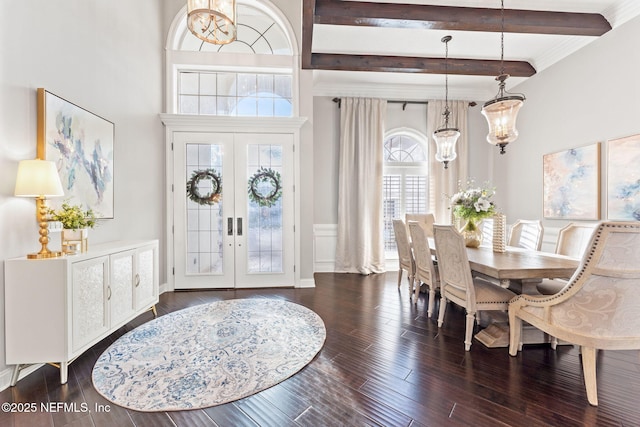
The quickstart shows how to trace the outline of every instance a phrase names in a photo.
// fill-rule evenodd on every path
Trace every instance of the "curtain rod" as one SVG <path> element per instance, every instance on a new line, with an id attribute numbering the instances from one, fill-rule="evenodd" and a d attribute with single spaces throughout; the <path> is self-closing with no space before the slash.
<path id="1" fill-rule="evenodd" d="M 387 103 L 390 103 L 403 104 L 402 109 L 405 110 L 407 105 L 410 104 L 424 104 L 424 105 L 428 104 L 428 101 L 413 101 L 391 100 L 387 100 Z M 342 107 L 341 106 L 341 98 L 332 98 L 332 101 L 338 104 L 338 108 Z M 473 107 L 477 105 L 477 103 L 472 101 L 473 102 L 469 102 L 469 107 Z"/>

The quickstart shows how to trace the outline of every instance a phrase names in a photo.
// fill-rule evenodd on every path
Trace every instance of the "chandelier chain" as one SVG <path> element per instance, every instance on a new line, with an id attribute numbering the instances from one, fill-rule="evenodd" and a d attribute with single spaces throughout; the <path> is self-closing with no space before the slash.
<path id="1" fill-rule="evenodd" d="M 500 74 L 505 74 L 504 61 L 504 33 L 505 21 L 504 14 L 504 0 L 501 0 L 501 69 Z"/>

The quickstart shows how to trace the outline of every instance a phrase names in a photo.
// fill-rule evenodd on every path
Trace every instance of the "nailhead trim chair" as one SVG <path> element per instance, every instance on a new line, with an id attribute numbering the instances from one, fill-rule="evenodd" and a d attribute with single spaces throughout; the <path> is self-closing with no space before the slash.
<path id="1" fill-rule="evenodd" d="M 615 350 L 625 350 L 640 349 L 640 222 L 606 222 L 598 225 L 578 269 L 569 282 L 559 293 L 547 296 L 521 295 L 513 299 L 509 305 L 510 342 L 509 352 L 513 357 L 522 349 L 521 332 L 523 321 L 561 340 L 580 346 L 586 392 L 589 404 L 598 405 L 596 375 L 596 351 L 600 349 Z"/>

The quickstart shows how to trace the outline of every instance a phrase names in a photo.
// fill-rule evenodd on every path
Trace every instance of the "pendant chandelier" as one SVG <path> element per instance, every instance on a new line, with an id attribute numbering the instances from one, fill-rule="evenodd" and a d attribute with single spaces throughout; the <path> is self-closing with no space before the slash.
<path id="1" fill-rule="evenodd" d="M 510 94 L 505 89 L 505 82 L 509 76 L 504 69 L 504 0 L 501 0 L 501 69 L 500 74 L 495 78 L 499 83 L 499 89 L 496 97 L 484 103 L 482 109 L 482 113 L 488 122 L 489 130 L 487 137 L 487 142 L 500 147 L 500 153 L 504 155 L 506 145 L 516 140 L 518 136 L 518 132 L 516 128 L 516 123 L 517 115 L 526 97 L 522 94 Z"/>
<path id="2" fill-rule="evenodd" d="M 448 167 L 448 163 L 457 157 L 456 148 L 456 144 L 460 134 L 459 128 L 449 127 L 449 119 L 451 114 L 448 103 L 448 42 L 452 40 L 452 36 L 448 35 L 440 39 L 445 45 L 445 108 L 443 113 L 444 119 L 443 125 L 435 131 L 432 136 L 436 143 L 437 149 L 435 157 L 436 160 L 443 163 L 446 170 Z"/>
<path id="3" fill-rule="evenodd" d="M 231 43 L 236 39 L 237 26 L 236 25 L 236 0 L 187 0 L 187 24 L 190 31 L 198 38 L 206 42 L 219 45 Z"/>

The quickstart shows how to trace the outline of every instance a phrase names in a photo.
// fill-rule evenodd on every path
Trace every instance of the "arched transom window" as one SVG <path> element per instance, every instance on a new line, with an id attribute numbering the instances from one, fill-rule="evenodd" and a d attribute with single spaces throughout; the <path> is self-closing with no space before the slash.
<path id="1" fill-rule="evenodd" d="M 237 39 L 230 44 L 218 45 L 205 42 L 194 36 L 186 27 L 186 7 L 176 16 L 169 35 L 167 61 L 171 97 L 168 101 L 168 110 L 178 114 L 257 117 L 290 117 L 296 115 L 294 88 L 297 75 L 294 66 L 297 52 L 293 51 L 296 44 L 291 42 L 293 34 L 289 24 L 276 8 L 270 7 L 267 0 L 259 0 L 250 5 L 238 2 L 237 9 L 238 22 Z"/>

